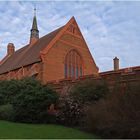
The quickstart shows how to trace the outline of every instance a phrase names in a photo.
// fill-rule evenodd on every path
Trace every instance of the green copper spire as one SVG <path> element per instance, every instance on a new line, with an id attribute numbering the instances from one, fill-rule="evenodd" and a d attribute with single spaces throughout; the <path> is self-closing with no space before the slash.
<path id="1" fill-rule="evenodd" d="M 35 15 L 33 19 L 32 29 L 37 30 L 38 30 L 37 24 L 37 20 Z"/>
<path id="2" fill-rule="evenodd" d="M 39 31 L 37 25 L 36 11 L 36 8 L 34 8 L 34 14 L 32 26 L 31 33 L 31 39 L 32 37 L 39 38 Z"/>

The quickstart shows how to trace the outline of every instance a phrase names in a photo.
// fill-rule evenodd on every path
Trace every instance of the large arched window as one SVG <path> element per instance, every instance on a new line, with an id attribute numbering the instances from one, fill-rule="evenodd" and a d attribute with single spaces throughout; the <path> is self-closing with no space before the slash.
<path id="1" fill-rule="evenodd" d="M 71 52 L 70 50 L 66 56 L 64 64 L 64 74 L 65 78 L 77 78 L 83 75 L 83 72 L 82 59 L 78 52 L 75 50 L 71 50 Z"/>

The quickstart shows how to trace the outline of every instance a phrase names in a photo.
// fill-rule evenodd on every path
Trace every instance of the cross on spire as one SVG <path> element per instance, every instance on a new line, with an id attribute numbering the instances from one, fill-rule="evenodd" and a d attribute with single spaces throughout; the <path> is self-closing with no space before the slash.
<path id="1" fill-rule="evenodd" d="M 36 16 L 36 4 L 34 7 L 34 16 Z"/>

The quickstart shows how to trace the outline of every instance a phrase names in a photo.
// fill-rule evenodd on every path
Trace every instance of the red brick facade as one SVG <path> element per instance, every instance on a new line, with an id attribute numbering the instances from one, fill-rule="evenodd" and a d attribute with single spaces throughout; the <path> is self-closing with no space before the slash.
<path id="1" fill-rule="evenodd" d="M 14 51 L 12 55 L 7 55 L 0 63 L 0 80 L 7 79 L 20 79 L 24 77 L 28 77 L 35 76 L 36 78 L 44 83 L 46 83 L 49 81 L 64 79 L 71 79 L 69 78 L 75 79 L 81 76 L 89 75 L 93 75 L 97 76 L 98 74 L 98 67 L 97 67 L 85 41 L 75 20 L 73 16 L 68 23 L 56 31 L 53 32 L 37 40 L 33 43 L 26 46 L 15 52 Z"/>
<path id="2" fill-rule="evenodd" d="M 0 80 L 19 79 L 26 77 L 35 77 L 43 83 L 48 84 L 53 84 L 54 88 L 62 94 L 66 92 L 71 85 L 79 81 L 86 79 L 96 79 L 94 80 L 104 79 L 110 84 L 110 88 L 114 86 L 115 80 L 119 78 L 121 82 L 123 87 L 125 87 L 125 81 L 134 82 L 140 82 L 140 67 L 136 67 L 123 69 L 119 69 L 119 59 L 117 58 L 114 59 L 115 63 L 114 64 L 115 71 L 111 71 L 100 73 L 98 73 L 98 69 L 85 41 L 75 20 L 73 16 L 68 23 L 60 28 L 46 35 L 39 39 L 39 30 L 38 32 L 36 17 L 34 17 L 34 21 L 32 27 L 31 34 L 30 43 L 22 48 L 16 51 L 14 45 L 11 43 L 8 44 L 7 49 L 7 54 L 5 58 L 0 62 Z"/>

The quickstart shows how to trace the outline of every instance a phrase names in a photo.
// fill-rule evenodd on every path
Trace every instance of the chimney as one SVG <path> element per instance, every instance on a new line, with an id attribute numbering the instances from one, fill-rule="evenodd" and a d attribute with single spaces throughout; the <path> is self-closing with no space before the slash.
<path id="1" fill-rule="evenodd" d="M 114 71 L 119 70 L 119 60 L 116 56 L 113 60 L 114 62 L 114 70 L 116 70 Z"/>
<path id="2" fill-rule="evenodd" d="M 15 51 L 15 47 L 13 43 L 9 43 L 7 47 L 7 54 L 8 56 L 12 55 Z"/>

